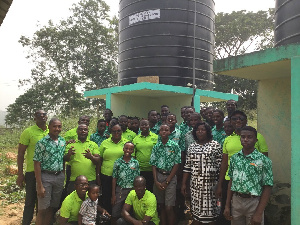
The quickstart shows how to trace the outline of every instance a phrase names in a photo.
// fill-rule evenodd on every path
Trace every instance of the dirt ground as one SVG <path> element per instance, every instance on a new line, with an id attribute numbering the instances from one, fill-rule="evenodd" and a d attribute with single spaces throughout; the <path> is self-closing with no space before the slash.
<path id="1" fill-rule="evenodd" d="M 6 205 L 4 201 L 0 201 L 0 225 L 21 225 L 22 216 L 24 203 L 18 203 L 7 205 Z M 183 221 L 180 221 L 178 225 L 186 225 L 191 224 L 191 221 L 187 220 Z M 33 224 L 34 224 L 35 218 L 34 216 L 32 223 Z"/>
<path id="2" fill-rule="evenodd" d="M 6 205 L 4 201 L 0 201 L 0 206 L 1 204 L 0 211 L 0 225 L 20 225 L 21 223 L 23 208 L 24 203 L 18 203 L 7 205 Z"/>

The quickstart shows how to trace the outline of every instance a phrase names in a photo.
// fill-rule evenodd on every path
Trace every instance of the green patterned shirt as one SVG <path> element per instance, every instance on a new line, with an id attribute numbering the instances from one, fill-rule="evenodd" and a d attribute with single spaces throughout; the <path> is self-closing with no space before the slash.
<path id="1" fill-rule="evenodd" d="M 174 131 L 169 135 L 169 140 L 171 140 L 178 144 L 179 144 L 181 137 L 181 135 L 180 130 L 175 127 Z"/>
<path id="2" fill-rule="evenodd" d="M 168 171 L 171 171 L 174 165 L 177 164 L 181 163 L 181 152 L 179 147 L 178 144 L 171 140 L 167 140 L 169 141 L 164 145 L 161 141 L 162 140 L 158 140 L 157 144 L 153 147 L 152 153 L 151 155 L 149 164 L 150 164 L 160 169 Z"/>
<path id="3" fill-rule="evenodd" d="M 137 160 L 133 158 L 131 158 L 131 159 L 128 163 L 124 161 L 123 156 L 115 161 L 113 168 L 113 172 L 112 177 L 117 179 L 117 185 L 121 187 L 122 188 L 132 188 L 133 186 L 133 182 L 136 176 L 139 176 L 140 174 L 139 164 Z"/>
<path id="4" fill-rule="evenodd" d="M 98 131 L 92 134 L 90 138 L 90 140 L 94 142 L 99 146 L 100 146 L 102 142 L 108 138 L 107 135 L 109 136 L 109 134 L 108 130 L 105 130 L 102 136 L 98 133 Z"/>
<path id="5" fill-rule="evenodd" d="M 192 131 L 190 131 L 186 133 L 185 138 L 185 150 L 187 153 L 188 148 L 191 144 L 195 142 L 195 141 Z"/>
<path id="6" fill-rule="evenodd" d="M 156 123 L 153 128 L 149 128 L 151 129 L 149 130 L 157 135 L 159 134 L 160 127 L 159 123 Z"/>
<path id="7" fill-rule="evenodd" d="M 264 185 L 273 186 L 272 161 L 267 157 L 255 149 L 251 154 L 245 156 L 242 150 L 232 156 L 230 160 L 230 165 L 228 174 L 232 182 L 231 190 L 236 192 L 258 196 L 261 196 Z"/>
<path id="8" fill-rule="evenodd" d="M 215 125 L 213 128 L 212 126 L 212 130 L 213 140 L 217 141 L 223 148 L 223 145 L 224 141 L 227 136 L 224 130 L 224 127 L 220 128 L 222 129 L 217 130 Z"/>
<path id="9" fill-rule="evenodd" d="M 43 138 L 37 142 L 35 149 L 33 160 L 36 161 L 41 162 L 41 170 L 56 171 L 61 171 L 64 169 L 63 166 L 63 160 L 64 152 L 66 147 L 66 143 L 64 139 L 60 136 L 58 137 L 58 141 L 56 142 L 48 135 Z"/>
<path id="10" fill-rule="evenodd" d="M 180 132 L 184 134 L 185 134 L 193 129 L 193 128 L 188 125 L 187 123 L 183 122 L 182 122 L 179 127 Z"/>

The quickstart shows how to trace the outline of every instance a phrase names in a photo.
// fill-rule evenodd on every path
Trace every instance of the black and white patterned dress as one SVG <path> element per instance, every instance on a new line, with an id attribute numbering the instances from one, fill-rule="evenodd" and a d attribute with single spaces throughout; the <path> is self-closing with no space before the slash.
<path id="1" fill-rule="evenodd" d="M 216 209 L 216 200 L 213 188 L 217 183 L 222 157 L 222 151 L 221 147 L 219 143 L 215 141 L 211 141 L 203 145 L 200 145 L 195 142 L 190 145 L 187 152 L 186 161 L 183 172 L 191 173 L 191 211 L 194 219 L 201 222 L 205 223 L 215 221 L 218 216 Z"/>

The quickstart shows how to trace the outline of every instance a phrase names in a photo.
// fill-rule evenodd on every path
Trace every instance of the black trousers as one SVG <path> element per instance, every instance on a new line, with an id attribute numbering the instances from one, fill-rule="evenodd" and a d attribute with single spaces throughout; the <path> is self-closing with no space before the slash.
<path id="1" fill-rule="evenodd" d="M 144 177 L 146 180 L 146 189 L 153 193 L 153 187 L 154 183 L 153 172 L 151 171 L 140 171 L 140 175 Z"/>
<path id="2" fill-rule="evenodd" d="M 222 196 L 221 209 L 221 213 L 216 222 L 216 225 L 230 225 L 231 223 L 231 221 L 227 220 L 226 219 L 223 214 L 225 208 L 227 197 L 228 184 L 229 182 L 228 180 L 224 180 L 222 186 Z"/>
<path id="3" fill-rule="evenodd" d="M 112 193 L 112 176 L 108 176 L 103 174 L 100 175 L 102 190 L 102 200 L 103 208 L 107 210 L 110 215 L 112 211 L 111 201 Z"/>
<path id="4" fill-rule="evenodd" d="M 26 193 L 25 200 L 25 204 L 24 208 L 23 215 L 22 225 L 30 225 L 33 218 L 34 209 L 37 201 L 36 182 L 35 176 L 34 172 L 26 172 L 25 175 L 25 182 L 26 184 L 25 189 Z"/>

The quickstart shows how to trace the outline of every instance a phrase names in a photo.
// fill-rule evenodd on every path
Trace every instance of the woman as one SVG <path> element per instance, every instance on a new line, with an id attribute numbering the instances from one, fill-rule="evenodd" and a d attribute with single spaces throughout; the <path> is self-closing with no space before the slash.
<path id="1" fill-rule="evenodd" d="M 134 138 L 133 142 L 135 146 L 135 150 L 134 154 L 139 163 L 140 167 L 140 173 L 146 180 L 146 189 L 152 192 L 154 180 L 153 181 L 152 167 L 149 163 L 152 150 L 153 146 L 157 143 L 158 135 L 155 134 L 150 131 L 149 121 L 144 119 L 140 121 L 140 127 L 141 133 Z"/>
<path id="2" fill-rule="evenodd" d="M 211 127 L 206 123 L 200 122 L 202 123 L 197 123 L 193 130 L 193 135 L 196 141 L 190 145 L 187 152 L 186 161 L 183 172 L 183 181 L 181 189 L 182 194 L 186 196 L 186 183 L 190 174 L 191 174 L 191 179 L 190 183 L 191 187 L 191 210 L 193 217 L 193 225 L 204 224 L 208 224 L 213 225 L 218 216 L 217 209 L 217 202 L 212 188 L 217 184 L 217 180 L 222 156 L 222 150 L 219 143 L 213 140 L 212 141 Z"/>
<path id="3" fill-rule="evenodd" d="M 100 180 L 102 185 L 102 200 L 103 206 L 111 215 L 111 207 L 112 185 L 112 175 L 114 162 L 124 154 L 123 150 L 124 144 L 129 140 L 122 138 L 122 132 L 121 128 L 119 124 L 113 124 L 110 129 L 111 133 L 111 137 L 103 141 L 99 148 L 100 152 L 100 164 L 97 170 L 97 176 L 101 175 L 100 176 Z"/>

